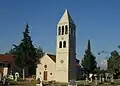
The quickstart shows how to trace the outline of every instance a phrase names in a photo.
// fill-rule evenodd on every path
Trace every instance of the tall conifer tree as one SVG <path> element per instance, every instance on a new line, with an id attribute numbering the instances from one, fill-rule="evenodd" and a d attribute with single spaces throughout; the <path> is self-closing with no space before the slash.
<path id="1" fill-rule="evenodd" d="M 92 54 L 91 50 L 91 47 L 90 40 L 88 40 L 88 45 L 86 50 L 85 51 L 84 57 L 83 57 L 82 61 L 82 65 L 86 70 L 88 73 L 94 73 L 94 69 L 97 68 L 96 64 L 97 66 L 96 57 Z"/>
<path id="2" fill-rule="evenodd" d="M 23 33 L 23 39 L 22 39 L 20 44 L 17 46 L 18 45 L 14 45 L 15 48 L 13 50 L 14 52 L 13 53 L 15 57 L 14 57 L 16 65 L 20 68 L 23 69 L 23 80 L 24 78 L 24 69 L 27 68 L 28 68 L 28 74 L 31 75 L 36 73 L 36 67 L 39 60 L 40 55 L 39 57 L 38 54 L 39 56 L 37 48 L 36 49 L 32 43 L 31 37 L 29 35 L 29 29 L 27 28 L 29 28 L 28 24 L 26 24 L 25 31 Z M 42 48 L 41 51 L 39 48 L 39 52 L 43 55 L 44 54 L 40 52 L 42 52 Z"/>

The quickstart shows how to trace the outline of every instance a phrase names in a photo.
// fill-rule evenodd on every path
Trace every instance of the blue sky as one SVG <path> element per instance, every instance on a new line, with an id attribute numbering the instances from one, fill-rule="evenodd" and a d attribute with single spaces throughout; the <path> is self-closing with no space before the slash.
<path id="1" fill-rule="evenodd" d="M 30 34 L 32 38 L 33 42 L 36 47 L 41 46 L 45 52 L 51 52 L 55 53 L 56 47 L 56 25 L 60 19 L 64 12 L 66 8 L 68 9 L 76 25 L 77 47 L 77 54 L 79 58 L 82 58 L 85 50 L 87 46 L 87 42 L 89 38 L 91 41 L 92 49 L 93 53 L 97 58 L 99 62 L 104 60 L 104 57 L 108 56 L 107 54 L 99 56 L 96 54 L 100 51 L 104 50 L 108 52 L 110 52 L 115 49 L 120 51 L 117 47 L 118 44 L 120 44 L 120 0 L 0 0 L 0 40 L 1 38 L 0 45 L 0 53 L 3 53 L 8 51 L 12 48 L 12 44 L 19 44 L 21 39 L 22 39 L 22 33 L 24 30 L 26 22 L 28 22 L 30 27 Z"/>

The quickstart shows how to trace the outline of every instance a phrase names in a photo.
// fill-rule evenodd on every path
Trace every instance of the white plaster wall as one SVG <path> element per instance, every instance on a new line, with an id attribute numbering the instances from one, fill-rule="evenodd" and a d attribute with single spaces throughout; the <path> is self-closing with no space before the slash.
<path id="1" fill-rule="evenodd" d="M 46 53 L 41 59 L 41 64 L 38 64 L 38 68 L 36 70 L 36 79 L 39 78 L 42 80 L 44 79 L 44 72 L 45 70 L 44 65 L 47 65 L 46 71 L 48 71 L 47 74 L 48 78 L 47 76 L 47 81 L 49 81 L 54 80 L 55 74 L 55 63 Z M 52 75 L 49 74 L 52 73 Z M 41 71 L 41 75 L 40 73 Z"/>
<path id="2" fill-rule="evenodd" d="M 57 29 L 60 25 L 61 27 L 67 25 L 68 25 L 68 34 L 60 35 L 59 36 L 57 32 L 57 36 L 56 49 L 56 76 L 55 74 L 56 81 L 63 82 L 67 82 L 72 79 L 74 79 L 75 81 L 76 77 L 76 54 L 75 56 L 76 51 L 76 47 L 75 42 L 76 44 L 75 39 L 77 37 L 73 36 L 75 37 L 72 37 L 70 32 L 69 32 L 70 30 L 69 23 L 61 23 L 63 22 L 59 23 Z M 66 41 L 66 48 L 59 48 L 59 42 L 62 41 Z M 64 60 L 64 63 L 62 64 L 61 65 L 60 60 Z M 58 28 L 57 31 L 58 33 Z"/>
<path id="3" fill-rule="evenodd" d="M 8 72 L 8 67 L 4 67 L 3 72 L 3 76 L 7 76 Z"/>
<path id="4" fill-rule="evenodd" d="M 61 82 L 68 82 L 68 54 L 67 53 L 63 54 L 57 53 L 56 57 L 57 55 L 57 59 L 55 60 L 57 60 L 56 65 L 56 78 L 55 76 L 56 81 Z M 62 62 L 61 64 L 60 60 L 64 60 L 63 64 Z"/>
<path id="5" fill-rule="evenodd" d="M 69 53 L 68 55 L 69 51 L 69 35 L 70 34 L 58 35 L 57 33 L 56 47 L 56 70 L 55 77 L 56 81 L 61 82 L 68 82 L 68 65 L 69 57 L 68 59 L 69 55 L 68 57 Z M 61 40 L 63 44 L 63 41 L 66 41 L 66 48 L 59 48 L 59 43 Z M 63 26 L 68 25 L 68 29 L 69 30 L 69 27 L 68 23 L 63 23 L 65 24 L 59 24 L 57 28 L 60 26 L 62 27 Z M 65 62 L 62 63 L 59 61 L 63 60 Z M 58 28 L 57 31 L 58 33 Z M 68 31 L 68 33 L 70 32 Z M 64 31 L 65 33 L 65 30 Z"/>

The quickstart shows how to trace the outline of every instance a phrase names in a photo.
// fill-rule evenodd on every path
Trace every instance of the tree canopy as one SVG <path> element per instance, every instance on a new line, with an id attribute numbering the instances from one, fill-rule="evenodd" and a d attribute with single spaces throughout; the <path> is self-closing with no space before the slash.
<path id="1" fill-rule="evenodd" d="M 109 72 L 113 73 L 118 71 L 119 73 L 120 71 L 120 57 L 119 53 L 115 50 L 111 52 L 111 55 L 109 59 L 108 60 L 108 68 Z"/>
<path id="2" fill-rule="evenodd" d="M 23 39 L 22 39 L 20 44 L 18 45 L 14 45 L 16 44 L 12 45 L 15 47 L 12 49 L 11 49 L 10 53 L 14 55 L 15 62 L 18 67 L 22 69 L 26 67 L 28 68 L 29 75 L 30 74 L 35 74 L 37 64 L 39 60 L 39 59 L 43 54 L 43 52 L 41 48 L 37 49 L 39 48 L 35 48 L 33 44 L 30 36 L 29 35 L 29 29 L 27 28 L 29 28 L 28 24 L 26 24 L 25 31 L 23 33 Z"/>
<path id="3" fill-rule="evenodd" d="M 82 65 L 88 73 L 94 73 L 95 68 L 97 68 L 96 64 L 97 66 L 96 57 L 92 54 L 91 49 L 91 47 L 90 40 L 88 40 L 88 45 L 86 50 L 85 51 L 84 57 L 83 57 L 82 61 Z"/>
<path id="4" fill-rule="evenodd" d="M 115 50 L 111 52 L 111 55 L 107 62 L 108 71 L 113 74 L 114 74 L 114 78 L 117 78 L 115 79 L 119 78 L 120 74 L 120 57 L 119 53 Z"/>

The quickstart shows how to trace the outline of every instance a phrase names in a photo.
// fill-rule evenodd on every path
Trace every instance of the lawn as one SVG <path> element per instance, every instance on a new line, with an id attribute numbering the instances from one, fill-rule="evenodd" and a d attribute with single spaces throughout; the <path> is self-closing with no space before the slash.
<path id="1" fill-rule="evenodd" d="M 24 81 L 12 82 L 12 84 L 11 86 L 15 86 L 13 84 L 15 84 L 19 86 L 19 85 L 22 86 L 36 86 L 36 81 L 34 80 L 30 81 Z M 80 80 L 82 81 L 77 81 L 77 86 L 95 86 L 95 83 L 94 82 L 86 84 L 85 80 Z M 102 84 L 96 86 L 116 86 L 120 85 L 120 78 L 119 80 L 115 80 L 115 83 L 114 84 L 108 83 L 110 84 L 104 84 L 106 83 Z M 56 81 L 55 86 L 68 86 L 68 84 L 66 83 L 61 83 L 57 82 Z M 42 82 L 46 85 L 43 86 L 50 86 L 50 83 L 48 82 Z"/>

